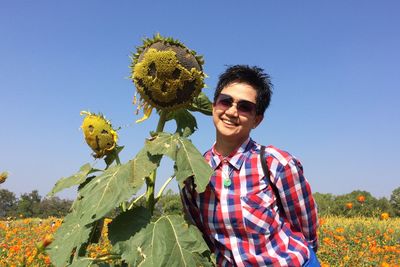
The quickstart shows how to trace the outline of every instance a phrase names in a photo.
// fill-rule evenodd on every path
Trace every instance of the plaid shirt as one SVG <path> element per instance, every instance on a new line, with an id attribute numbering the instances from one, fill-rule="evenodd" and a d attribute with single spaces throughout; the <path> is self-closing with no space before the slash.
<path id="1" fill-rule="evenodd" d="M 264 175 L 260 158 L 260 145 L 249 138 L 235 151 L 229 156 L 224 158 L 215 151 L 214 147 L 205 153 L 205 158 L 215 171 L 204 193 L 196 193 L 192 178 L 187 180 L 182 191 L 183 202 L 190 219 L 194 222 L 203 233 L 206 241 L 215 253 L 218 266 L 302 266 L 310 257 L 309 246 L 317 250 L 317 229 L 318 225 L 316 205 L 312 196 L 309 184 L 303 175 L 302 166 L 298 160 L 289 154 L 272 146 L 266 147 L 267 164 L 270 171 L 271 181 L 277 185 L 284 210 L 278 211 L 277 201 L 268 180 Z M 225 179 L 231 179 L 230 185 L 224 184 Z"/>

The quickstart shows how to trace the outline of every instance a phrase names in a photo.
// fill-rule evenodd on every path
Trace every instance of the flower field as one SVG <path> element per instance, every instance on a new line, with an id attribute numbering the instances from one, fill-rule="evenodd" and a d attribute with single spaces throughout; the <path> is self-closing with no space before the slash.
<path id="1" fill-rule="evenodd" d="M 320 227 L 319 231 L 320 247 L 317 254 L 322 266 L 400 266 L 400 218 L 388 218 L 384 216 L 381 218 L 368 218 L 358 217 L 354 218 L 332 217 L 328 217 L 320 218 Z M 63 221 L 61 219 L 51 218 L 44 220 L 27 218 L 13 221 L 0 221 L 0 266 L 52 266 L 49 258 L 45 252 L 45 248 L 52 240 L 52 235 Z M 100 244 L 91 245 L 89 248 L 89 257 L 101 257 L 109 252 L 111 247 L 107 238 L 103 238 Z M 102 233 L 106 236 L 107 232 L 105 227 Z M 106 225 L 110 221 L 106 221 Z"/>
<path id="2" fill-rule="evenodd" d="M 369 218 L 357 217 L 353 218 L 331 217 L 320 218 L 319 238 L 320 242 L 320 247 L 317 254 L 322 266 L 400 266 L 400 218 L 390 218 L 385 215 L 380 218 Z"/>

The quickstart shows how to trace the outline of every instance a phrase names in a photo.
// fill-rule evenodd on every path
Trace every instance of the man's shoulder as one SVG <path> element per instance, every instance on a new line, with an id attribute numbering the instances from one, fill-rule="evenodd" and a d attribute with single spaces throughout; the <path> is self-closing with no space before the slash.
<path id="1" fill-rule="evenodd" d="M 280 164 L 285 165 L 286 165 L 296 159 L 293 155 L 286 151 L 278 148 L 272 145 L 268 145 L 267 147 L 266 145 L 266 150 L 267 156 L 270 156 L 277 160 Z"/>
<path id="2" fill-rule="evenodd" d="M 212 152 L 212 148 L 211 148 L 207 150 L 203 155 L 204 158 L 208 160 L 211 156 L 212 158 L 213 153 Z"/>

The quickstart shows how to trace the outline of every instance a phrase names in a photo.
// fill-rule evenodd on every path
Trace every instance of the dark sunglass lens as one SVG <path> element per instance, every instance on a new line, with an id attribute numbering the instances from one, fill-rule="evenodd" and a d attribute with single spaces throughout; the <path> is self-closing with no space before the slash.
<path id="1" fill-rule="evenodd" d="M 232 97 L 231 97 L 227 95 L 222 94 L 218 97 L 217 101 L 217 105 L 219 105 L 224 107 L 228 107 L 228 108 L 232 106 L 233 101 Z"/>
<path id="2" fill-rule="evenodd" d="M 238 106 L 237 104 L 238 111 L 246 113 L 251 113 L 255 110 L 255 106 L 254 103 L 252 103 L 248 101 L 239 101 Z"/>

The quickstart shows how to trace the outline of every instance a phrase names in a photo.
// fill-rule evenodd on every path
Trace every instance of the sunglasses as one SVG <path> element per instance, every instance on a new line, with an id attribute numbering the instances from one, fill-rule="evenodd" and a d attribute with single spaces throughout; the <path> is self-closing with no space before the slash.
<path id="1" fill-rule="evenodd" d="M 236 103 L 236 107 L 237 110 L 239 115 L 251 115 L 255 113 L 256 109 L 256 104 L 252 102 L 245 100 L 239 100 L 235 102 L 231 95 L 224 94 L 220 94 L 217 99 L 214 105 L 216 108 L 224 111 L 228 109 L 233 106 L 233 103 Z"/>

